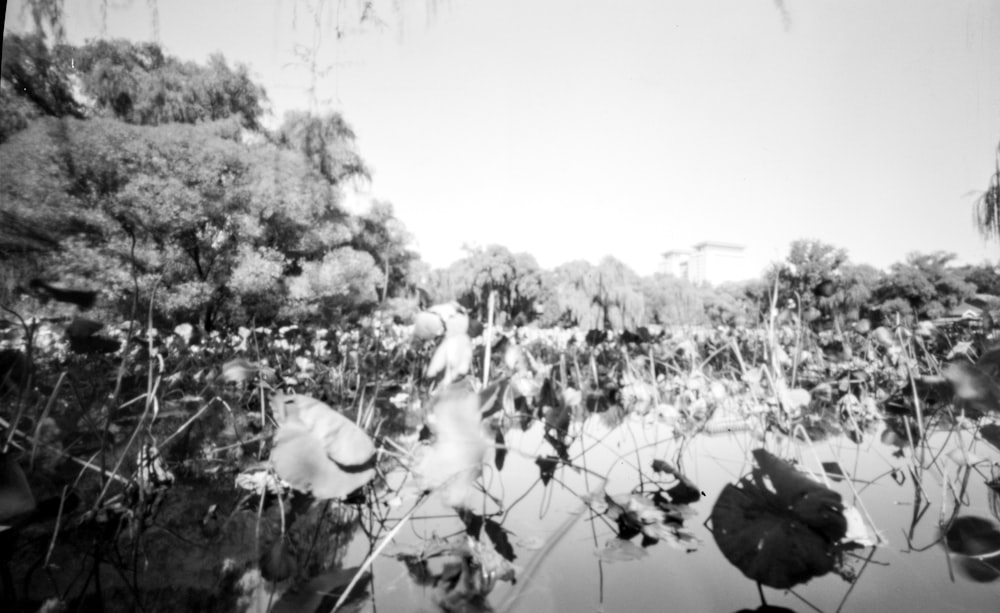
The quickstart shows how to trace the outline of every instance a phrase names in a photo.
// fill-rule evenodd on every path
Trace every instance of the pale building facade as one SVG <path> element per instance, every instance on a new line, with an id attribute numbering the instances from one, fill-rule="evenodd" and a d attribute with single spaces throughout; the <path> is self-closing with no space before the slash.
<path id="1" fill-rule="evenodd" d="M 663 260 L 660 265 L 660 272 L 668 274 L 681 279 L 689 279 L 689 267 L 691 252 L 690 250 L 672 250 L 663 253 Z"/>
<path id="2" fill-rule="evenodd" d="M 739 281 L 747 278 L 744 255 L 745 247 L 737 244 L 714 241 L 703 241 L 693 246 L 691 250 L 672 250 L 664 253 L 660 268 L 662 272 L 699 284 L 717 285 L 729 281 Z"/>

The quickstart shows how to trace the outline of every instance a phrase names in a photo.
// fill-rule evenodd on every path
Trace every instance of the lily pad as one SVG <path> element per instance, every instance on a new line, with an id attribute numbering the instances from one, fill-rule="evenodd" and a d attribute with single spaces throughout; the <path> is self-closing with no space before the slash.
<path id="1" fill-rule="evenodd" d="M 994 521 L 974 516 L 964 516 L 956 519 L 948 529 L 945 536 L 949 551 L 971 557 L 985 557 L 1000 556 L 1000 526 Z"/>
<path id="2" fill-rule="evenodd" d="M 840 495 L 794 469 L 791 465 L 762 449 L 753 451 L 759 467 L 737 484 L 728 484 L 721 493 L 712 510 L 713 535 L 724 556 L 749 578 L 774 588 L 785 589 L 827 573 L 833 569 L 838 557 L 838 543 L 845 535 L 847 526 Z"/>

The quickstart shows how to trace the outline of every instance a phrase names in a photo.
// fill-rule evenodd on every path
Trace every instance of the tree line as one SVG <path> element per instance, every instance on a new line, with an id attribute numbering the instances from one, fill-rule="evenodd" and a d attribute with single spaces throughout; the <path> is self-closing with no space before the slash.
<path id="1" fill-rule="evenodd" d="M 445 269 L 430 270 L 410 247 L 410 236 L 389 202 L 377 202 L 365 214 L 352 214 L 343 207 L 344 189 L 354 181 L 370 181 L 370 171 L 355 146 L 355 133 L 339 113 L 290 112 L 274 130 L 262 125 L 268 95 L 242 65 L 232 66 L 219 54 L 202 64 L 180 61 L 153 44 L 101 39 L 81 45 L 47 44 L 42 34 L 4 36 L 0 99 L 0 305 L 37 309 L 47 287 L 96 290 L 97 305 L 119 317 L 152 312 L 159 323 L 196 322 L 206 328 L 250 323 L 332 321 L 382 308 L 404 318 L 423 301 L 456 300 L 484 319 L 491 294 L 502 320 L 620 330 L 648 324 L 751 324 L 769 309 L 775 288 L 782 305 L 792 303 L 807 316 L 835 313 L 846 321 L 859 318 L 936 318 L 977 295 L 1000 295 L 1000 276 L 996 263 L 956 267 L 952 253 L 913 254 L 884 271 L 850 260 L 845 250 L 812 239 L 793 242 L 786 258 L 754 280 L 711 288 L 662 274 L 641 276 L 611 255 L 599 262 L 573 261 L 547 271 L 528 253 L 513 253 L 502 245 L 468 248 L 465 256 Z"/>
<path id="2" fill-rule="evenodd" d="M 800 310 L 806 319 L 837 318 L 844 324 L 864 318 L 874 322 L 941 318 L 968 300 L 986 305 L 986 310 L 1000 308 L 1000 262 L 958 266 L 953 253 L 914 253 L 884 271 L 850 260 L 845 250 L 815 239 L 794 240 L 784 260 L 773 264 L 756 279 L 713 286 L 699 285 L 663 273 L 641 276 L 610 255 L 596 265 L 577 260 L 549 270 L 541 269 L 530 254 L 515 254 L 501 246 L 468 249 L 465 257 L 446 268 L 426 273 L 427 283 L 435 300 L 455 299 L 480 315 L 484 315 L 489 292 L 496 292 L 498 308 L 512 318 L 548 325 L 572 325 L 590 329 L 628 330 L 651 323 L 666 325 L 748 325 L 765 318 L 774 300 L 781 306 Z"/>

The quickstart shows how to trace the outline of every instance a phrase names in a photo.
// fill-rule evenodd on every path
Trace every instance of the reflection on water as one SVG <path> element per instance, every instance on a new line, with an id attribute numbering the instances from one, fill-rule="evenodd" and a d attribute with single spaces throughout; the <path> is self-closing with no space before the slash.
<path id="1" fill-rule="evenodd" d="M 844 435 L 808 445 L 769 434 L 766 443 L 749 431 L 679 438 L 663 423 L 630 419 L 612 429 L 592 415 L 567 451 L 573 465 L 557 464 L 547 485 L 542 483 L 538 458 L 556 455 L 539 424 L 506 433 L 508 451 L 500 472 L 488 461 L 481 480 L 485 488 L 463 520 L 434 495 L 420 505 L 373 566 L 371 611 L 493 610 L 500 611 L 735 611 L 759 607 L 758 586 L 727 561 L 715 544 L 707 519 L 722 489 L 752 471 L 752 449 L 763 447 L 822 478 L 864 517 L 872 541 L 881 544 L 846 553 L 839 573 L 830 573 L 788 590 L 762 589 L 768 603 L 797 611 L 945 610 L 994 611 L 1000 599 L 1000 584 L 988 570 L 994 568 L 991 526 L 997 525 L 998 493 L 987 486 L 1000 462 L 998 451 L 974 435 L 973 428 L 932 432 L 916 451 L 884 443 L 899 439 L 868 434 L 858 445 Z M 654 459 L 669 462 L 702 496 L 684 509 L 683 526 L 698 542 L 652 541 L 644 529 L 622 552 L 606 553 L 621 526 L 600 502 L 602 487 L 610 499 L 627 500 L 630 493 L 663 490 L 680 483 L 675 475 L 653 472 Z M 463 535 L 469 530 L 481 531 L 483 543 L 508 543 L 515 556 L 516 584 L 482 571 L 462 549 Z M 360 536 L 347 551 L 346 564 L 353 565 L 369 555 L 369 542 Z M 418 496 L 413 489 L 388 516 L 387 529 L 411 509 Z M 399 560 L 420 551 L 431 552 L 420 572 Z M 942 530 L 958 518 L 981 518 L 958 522 L 974 535 L 964 538 L 956 529 L 944 540 Z M 387 476 L 391 492 L 406 480 L 405 470 Z M 482 581 L 492 581 L 493 588 L 485 600 L 471 595 L 484 588 Z M 946 544 L 972 542 L 971 550 L 947 552 Z M 470 529 L 470 516 L 480 518 Z"/>

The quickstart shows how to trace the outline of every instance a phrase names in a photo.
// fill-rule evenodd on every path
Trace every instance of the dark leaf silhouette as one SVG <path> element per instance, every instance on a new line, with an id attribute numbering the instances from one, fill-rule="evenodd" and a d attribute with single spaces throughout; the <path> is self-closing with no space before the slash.
<path id="1" fill-rule="evenodd" d="M 118 351 L 121 345 L 120 341 L 108 338 L 95 336 L 81 338 L 69 337 L 69 349 L 75 353 L 82 354 L 105 354 L 114 353 Z"/>
<path id="2" fill-rule="evenodd" d="M 947 530 L 946 539 L 949 550 L 956 553 L 968 556 L 1000 556 L 1000 526 L 995 522 L 984 518 L 973 516 L 964 516 L 956 519 Z"/>
<path id="3" fill-rule="evenodd" d="M 826 473 L 835 481 L 841 481 L 844 479 L 845 475 L 839 463 L 837 462 L 823 462 L 822 465 Z"/>
<path id="4" fill-rule="evenodd" d="M 666 491 L 671 503 L 675 505 L 682 505 L 695 503 L 702 499 L 702 493 L 695 485 L 685 478 L 682 477 L 679 483 Z"/>
<path id="5" fill-rule="evenodd" d="M 539 467 L 541 482 L 547 486 L 554 475 L 555 470 L 559 463 L 559 459 L 548 455 L 547 457 L 536 459 L 536 463 Z"/>
<path id="6" fill-rule="evenodd" d="M 29 283 L 29 287 L 36 292 L 40 301 L 44 303 L 52 300 L 65 303 L 74 304 L 82 310 L 86 310 L 92 307 L 96 300 L 97 292 L 89 290 L 70 289 L 53 286 L 39 279 L 32 279 Z"/>
<path id="7" fill-rule="evenodd" d="M 120 348 L 121 344 L 118 340 L 100 336 L 96 334 L 104 328 L 104 324 L 97 321 L 76 317 L 71 322 L 66 329 L 66 336 L 69 342 L 70 351 L 80 354 L 101 354 L 114 353 Z"/>
<path id="8" fill-rule="evenodd" d="M 478 539 L 481 533 L 484 521 L 484 517 L 467 509 L 461 508 L 456 510 L 459 517 L 465 526 L 466 534 L 474 538 Z"/>
<path id="9" fill-rule="evenodd" d="M 660 459 L 654 459 L 652 463 L 652 468 L 654 472 L 667 474 L 671 475 L 676 473 L 676 469 L 668 462 L 664 460 Z"/>
<path id="10" fill-rule="evenodd" d="M 990 583 L 1000 579 L 1000 556 L 982 559 L 964 556 L 957 560 L 956 567 L 961 574 L 967 578 L 978 583 Z"/>
<path id="11" fill-rule="evenodd" d="M 266 580 L 273 582 L 283 581 L 294 575 L 296 570 L 296 561 L 288 543 L 283 539 L 278 539 L 261 557 L 259 563 L 261 574 Z"/>
<path id="12" fill-rule="evenodd" d="M 960 406 L 974 416 L 979 416 L 993 412 L 1000 411 L 1000 383 L 977 366 L 964 362 L 955 362 L 950 364 L 944 369 L 943 374 L 954 386 L 956 398 L 960 400 Z"/>
<path id="13" fill-rule="evenodd" d="M 568 463 L 570 462 L 567 442 L 562 435 L 552 432 L 547 432 L 544 436 L 545 441 L 551 445 L 559 458 Z"/>
<path id="14" fill-rule="evenodd" d="M 840 495 L 793 468 L 791 465 L 763 449 L 753 450 L 754 457 L 761 471 L 754 474 L 759 485 L 762 481 L 762 476 L 768 476 L 781 503 L 791 510 L 812 528 L 824 534 L 833 542 L 842 538 L 846 532 L 846 520 L 843 515 L 844 508 Z"/>
<path id="15" fill-rule="evenodd" d="M 984 440 L 988 442 L 1000 451 L 1000 424 L 987 424 L 980 429 L 980 433 Z"/>
<path id="16" fill-rule="evenodd" d="M 1000 383 L 1000 344 L 984 350 L 976 364 L 977 368 L 987 376 Z"/>
<path id="17" fill-rule="evenodd" d="M 490 519 L 485 519 L 485 531 L 492 542 L 497 552 L 505 559 L 512 563 L 516 557 L 512 546 L 509 540 L 509 533 L 498 523 Z"/>
<path id="18" fill-rule="evenodd" d="M 22 389 L 27 385 L 29 374 L 31 371 L 30 365 L 24 352 L 11 349 L 2 349 L 0 352 L 0 394 L 10 390 L 14 391 Z"/>
<path id="19" fill-rule="evenodd" d="M 73 319 L 66 329 L 66 334 L 69 339 L 83 339 L 91 337 L 104 328 L 104 324 L 101 322 L 78 317 Z"/>
<path id="20" fill-rule="evenodd" d="M 847 526 L 840 495 L 795 470 L 792 466 L 763 449 L 753 451 L 759 467 L 737 484 L 727 484 L 712 510 L 713 535 L 722 553 L 749 578 L 774 588 L 785 589 L 831 571 L 837 560 L 836 544 L 846 533 Z M 766 485 L 765 476 L 770 481 L 771 489 Z"/>
<path id="21" fill-rule="evenodd" d="M 814 294 L 818 297 L 825 298 L 829 298 L 834 295 L 836 289 L 833 281 L 826 279 L 816 285 L 813 289 Z"/>
<path id="22" fill-rule="evenodd" d="M 0 525 L 9 525 L 10 521 L 36 510 L 36 503 L 23 471 L 15 458 L 9 453 L 0 453 Z"/>
<path id="23" fill-rule="evenodd" d="M 499 400 L 503 397 L 508 385 L 509 379 L 505 378 L 495 382 L 479 392 L 481 411 L 483 419 L 499 412 L 503 407 L 503 403 Z"/>
<path id="24" fill-rule="evenodd" d="M 654 472 L 674 476 L 678 479 L 678 483 L 666 491 L 670 504 L 678 505 L 689 504 L 699 501 L 702 497 L 702 493 L 698 487 L 667 461 L 659 459 L 653 459 L 652 466 Z"/>
<path id="25" fill-rule="evenodd" d="M 495 437 L 495 449 L 494 462 L 498 471 L 501 471 L 503 468 L 507 452 L 505 439 L 501 430 L 498 430 Z"/>
<path id="26" fill-rule="evenodd" d="M 979 583 L 987 583 L 1000 579 L 1000 526 L 994 520 L 973 516 L 964 516 L 956 519 L 947 529 L 945 537 L 947 547 L 955 556 L 956 567 L 966 578 Z"/>

